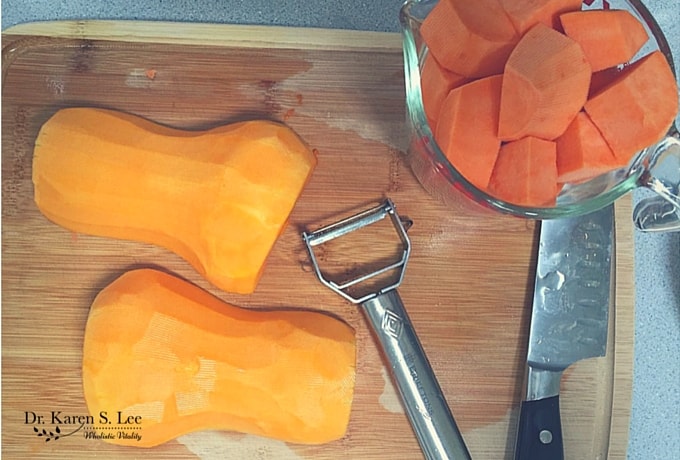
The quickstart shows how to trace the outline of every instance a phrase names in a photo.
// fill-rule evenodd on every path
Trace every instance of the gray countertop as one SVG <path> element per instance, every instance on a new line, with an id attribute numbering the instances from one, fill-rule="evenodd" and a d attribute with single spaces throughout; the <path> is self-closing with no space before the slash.
<path id="1" fill-rule="evenodd" d="M 648 234 L 637 232 L 635 238 L 636 317 L 633 394 L 628 453 L 628 459 L 643 460 L 665 460 L 680 459 L 680 267 L 678 263 L 680 254 L 680 232 L 668 234 Z M 21 23 L 46 20 L 87 19 L 155 20 L 276 25 L 386 31 L 398 31 L 397 14 L 402 0 L 225 0 L 217 1 L 149 0 L 145 1 L 119 0 L 96 1 L 88 0 L 4 0 L 2 4 L 2 29 Z M 664 31 L 673 53 L 676 70 L 680 68 L 680 0 L 648 0 L 648 8 Z M 633 193 L 635 201 L 647 194 L 640 190 Z"/>

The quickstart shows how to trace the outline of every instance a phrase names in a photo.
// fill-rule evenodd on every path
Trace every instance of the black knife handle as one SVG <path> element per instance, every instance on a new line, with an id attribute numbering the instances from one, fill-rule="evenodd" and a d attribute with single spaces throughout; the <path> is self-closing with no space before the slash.
<path id="1" fill-rule="evenodd" d="M 518 430 L 517 443 L 515 447 L 515 460 L 564 460 L 564 454 L 559 405 L 559 395 L 532 401 L 523 401 L 521 405 Z"/>

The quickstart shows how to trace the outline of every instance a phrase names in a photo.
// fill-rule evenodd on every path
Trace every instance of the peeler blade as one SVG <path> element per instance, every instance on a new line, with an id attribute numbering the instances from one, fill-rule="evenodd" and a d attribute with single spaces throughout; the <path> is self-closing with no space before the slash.
<path id="1" fill-rule="evenodd" d="M 302 236 L 308 250 L 315 274 L 323 284 L 350 302 L 359 304 L 388 291 L 395 289 L 402 283 L 411 248 L 410 240 L 407 235 L 407 227 L 411 225 L 399 216 L 393 203 L 389 198 L 381 204 L 311 232 L 303 232 Z M 365 227 L 379 223 L 386 218 L 390 219 L 393 228 L 396 232 L 401 244 L 395 259 L 366 272 L 361 272 L 344 280 L 334 279 L 322 270 L 315 252 L 315 248 L 336 239 L 357 231 Z M 390 281 L 368 292 L 352 289 L 371 280 L 376 280 L 386 274 L 394 274 L 391 278 L 384 277 L 379 279 L 389 279 Z"/>

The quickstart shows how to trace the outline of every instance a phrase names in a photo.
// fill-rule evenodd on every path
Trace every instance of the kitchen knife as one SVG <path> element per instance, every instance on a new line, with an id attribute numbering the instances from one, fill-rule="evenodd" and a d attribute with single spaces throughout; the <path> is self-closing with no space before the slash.
<path id="1" fill-rule="evenodd" d="M 601 210 L 581 217 L 542 221 L 541 226 L 527 359 L 526 396 L 521 404 L 514 460 L 560 460 L 564 458 L 559 402 L 560 381 L 563 371 L 572 364 L 583 359 L 605 355 L 606 351 L 614 256 L 614 211 L 611 205 Z"/>

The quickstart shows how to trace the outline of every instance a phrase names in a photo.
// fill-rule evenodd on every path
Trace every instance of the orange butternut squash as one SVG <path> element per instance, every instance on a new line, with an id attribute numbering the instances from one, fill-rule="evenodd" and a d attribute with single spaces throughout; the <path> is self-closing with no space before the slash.
<path id="1" fill-rule="evenodd" d="M 590 84 L 591 72 L 590 66 L 580 46 L 568 37 L 540 22 L 528 31 L 514 49 L 506 64 L 503 76 L 499 123 L 499 137 L 505 141 L 517 140 L 526 136 L 533 136 L 548 140 L 553 140 L 563 133 L 576 115 L 582 108 L 587 98 Z"/>
<path id="2" fill-rule="evenodd" d="M 508 15 L 517 31 L 521 35 L 537 24 L 541 23 L 556 30 L 560 30 L 560 14 L 581 10 L 582 0 L 499 0 L 501 5 Z"/>
<path id="3" fill-rule="evenodd" d="M 91 108 L 69 108 L 58 111 L 42 127 L 35 143 L 33 163 L 34 198 L 39 209 L 48 219 L 75 232 L 146 242 L 165 247 L 184 258 L 212 283 L 223 290 L 240 293 L 253 292 L 261 275 L 267 258 L 317 162 L 314 152 L 289 128 L 276 122 L 259 120 L 236 123 L 204 131 L 185 131 L 162 126 L 136 116 L 110 110 Z"/>
<path id="4" fill-rule="evenodd" d="M 625 164 L 638 152 L 660 140 L 668 131 L 678 111 L 677 83 L 666 58 L 660 51 L 655 51 L 622 70 L 614 81 L 589 98 L 583 107 L 599 130 L 619 161 Z"/>
<path id="5" fill-rule="evenodd" d="M 442 66 L 460 75 L 470 78 L 479 78 L 501 73 L 505 62 L 520 37 L 497 0 L 440 0 L 424 20 L 420 28 L 420 33 L 429 50 Z"/>
<path id="6" fill-rule="evenodd" d="M 134 420 L 138 438 L 104 439 L 110 443 L 143 447 L 156 446 L 189 432 L 210 429 L 242 432 L 294 443 L 317 444 L 337 440 L 345 434 L 349 419 L 356 373 L 356 348 L 354 330 L 341 320 L 319 312 L 300 310 L 251 310 L 229 305 L 196 286 L 171 275 L 153 269 L 137 269 L 124 274 L 100 291 L 92 304 L 86 324 L 83 349 L 83 387 L 88 409 L 97 418 L 103 412 L 114 425 L 121 420 Z"/>
<path id="7" fill-rule="evenodd" d="M 556 146 L 555 142 L 529 136 L 519 140 L 506 143 L 501 148 L 489 182 L 489 192 L 496 197 L 513 204 L 528 206 L 550 206 L 555 204 L 557 194 L 560 188 L 557 182 L 557 171 Z"/>
<path id="8" fill-rule="evenodd" d="M 617 160 L 613 152 L 587 114 L 582 111 L 575 118 L 564 133 L 556 140 L 558 183 L 573 183 L 585 181 L 612 170 L 626 165 Z"/>
<path id="9" fill-rule="evenodd" d="M 421 74 L 422 98 L 425 114 L 430 128 L 434 133 L 442 103 L 451 90 L 467 82 L 467 78 L 450 71 L 440 65 L 432 55 L 428 53 L 423 61 Z"/>
<path id="10" fill-rule="evenodd" d="M 647 32 L 641 22 L 629 12 L 625 10 L 613 10 L 597 10 L 579 11 L 562 14 L 560 18 L 565 34 L 578 43 L 582 48 L 591 66 L 593 72 L 626 63 L 632 59 L 635 55 L 649 39 Z"/>
<path id="11" fill-rule="evenodd" d="M 467 180 L 476 186 L 483 189 L 487 187 L 501 143 L 497 135 L 498 117 L 501 93 L 502 75 L 495 75 L 472 81 L 452 90 L 443 102 L 435 134 L 435 140 L 449 160 Z"/>

